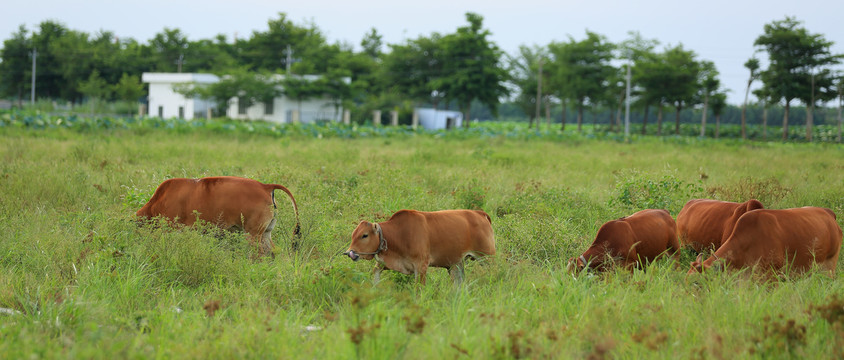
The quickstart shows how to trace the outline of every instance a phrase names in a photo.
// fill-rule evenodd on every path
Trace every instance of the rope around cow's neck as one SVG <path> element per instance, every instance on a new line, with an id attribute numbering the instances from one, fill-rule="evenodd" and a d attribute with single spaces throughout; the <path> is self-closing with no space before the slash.
<path id="1" fill-rule="evenodd" d="M 379 239 L 379 245 L 378 249 L 374 252 L 368 253 L 358 253 L 356 254 L 363 255 L 377 255 L 382 252 L 388 250 L 387 243 L 387 242 L 383 234 L 380 224 L 376 223 L 374 225 L 377 235 L 378 233 Z"/>

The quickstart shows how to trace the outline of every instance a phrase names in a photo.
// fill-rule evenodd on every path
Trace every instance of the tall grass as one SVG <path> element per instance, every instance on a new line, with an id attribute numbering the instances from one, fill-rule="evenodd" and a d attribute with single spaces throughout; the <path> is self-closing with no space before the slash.
<path id="1" fill-rule="evenodd" d="M 810 205 L 830 207 L 844 224 L 844 148 L 836 145 L 721 142 L 715 140 L 636 138 L 632 143 L 564 136 L 531 138 L 501 134 L 402 134 L 340 137 L 266 135 L 234 132 L 116 129 L 85 132 L 57 127 L 37 131 L 6 126 L 0 133 L 0 307 L 20 313 L 0 316 L 0 351 L 5 357 L 134 358 L 539 358 L 609 357 L 630 358 L 760 358 L 783 357 L 830 358 L 841 356 L 843 320 L 812 309 L 837 307 L 844 289 L 841 264 L 834 279 L 817 273 L 764 283 L 740 274 L 722 272 L 686 280 L 689 255 L 679 265 L 660 261 L 644 271 L 572 276 L 564 271 L 566 259 L 584 251 L 602 223 L 646 207 L 666 207 L 674 215 L 688 198 L 709 197 L 736 201 L 755 196 L 771 209 Z M 499 255 L 468 264 L 465 285 L 455 288 L 445 270 L 431 269 L 427 286 L 417 286 L 410 277 L 387 271 L 375 287 L 370 281 L 371 262 L 353 262 L 338 255 L 348 244 L 351 231 L 360 220 L 382 221 L 399 209 L 482 208 L 491 215 Z M 165 225 L 137 227 L 132 216 L 163 180 L 172 177 L 199 177 L 232 174 L 285 185 L 295 193 L 302 215 L 303 243 L 298 252 L 291 252 L 292 209 L 278 196 L 275 260 L 255 261 L 243 234 L 217 232 L 212 229 L 172 229 Z"/>

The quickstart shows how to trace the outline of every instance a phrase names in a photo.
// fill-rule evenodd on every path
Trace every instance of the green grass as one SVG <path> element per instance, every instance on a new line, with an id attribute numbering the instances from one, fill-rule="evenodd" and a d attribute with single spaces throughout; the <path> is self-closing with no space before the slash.
<path id="1" fill-rule="evenodd" d="M 820 206 L 831 208 L 844 225 L 844 146 L 829 144 L 794 144 L 641 137 L 629 144 L 568 133 L 534 138 L 466 131 L 443 135 L 369 131 L 367 136 L 312 137 L 301 129 L 288 136 L 170 130 L 153 128 L 85 131 L 57 128 L 40 130 L 6 127 L 0 131 L 0 307 L 21 312 L 15 315 L 0 315 L 0 354 L 5 358 L 409 358 L 580 358 L 589 356 L 623 358 L 831 358 L 844 356 L 844 318 L 833 315 L 844 306 L 844 267 L 840 263 L 835 279 L 817 273 L 764 283 L 734 273 L 708 274 L 693 281 L 684 278 L 692 255 L 684 254 L 682 264 L 656 263 L 646 271 L 575 277 L 565 272 L 565 260 L 585 250 L 602 223 L 646 207 L 665 207 L 675 216 L 686 200 L 699 196 L 738 201 L 756 196 L 769 208 Z M 467 265 L 465 286 L 454 288 L 446 271 L 432 268 L 427 286 L 419 287 L 408 276 L 386 271 L 377 287 L 370 282 L 371 262 L 354 262 L 337 254 L 347 248 L 351 232 L 360 220 L 382 221 L 401 208 L 432 210 L 478 206 L 491 214 L 499 255 Z M 274 261 L 251 261 L 252 251 L 242 234 L 217 234 L 211 229 L 176 229 L 136 226 L 132 216 L 163 180 L 172 177 L 200 177 L 215 175 L 241 176 L 287 185 L 299 201 L 304 239 L 300 252 L 291 253 L 292 210 L 281 195 L 274 238 L 278 253 Z"/>

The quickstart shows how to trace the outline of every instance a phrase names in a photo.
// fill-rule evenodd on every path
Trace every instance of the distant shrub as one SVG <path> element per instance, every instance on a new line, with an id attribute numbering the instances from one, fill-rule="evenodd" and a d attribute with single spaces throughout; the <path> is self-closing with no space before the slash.
<path id="1" fill-rule="evenodd" d="M 139 209 L 149 201 L 155 191 L 151 189 L 146 190 L 137 188 L 135 185 L 130 186 L 122 185 L 126 189 L 126 193 L 123 197 L 123 207 L 126 209 Z"/>
<path id="2" fill-rule="evenodd" d="M 459 207 L 466 209 L 482 210 L 486 199 L 486 190 L 478 179 L 472 179 L 468 184 L 462 185 L 453 191 L 452 193 L 457 201 Z"/>
<path id="3" fill-rule="evenodd" d="M 743 177 L 736 182 L 731 184 L 707 187 L 706 193 L 713 197 L 729 201 L 742 202 L 752 199 L 757 199 L 767 206 L 769 204 L 774 204 L 784 199 L 787 195 L 791 193 L 791 189 L 781 184 L 776 178 L 756 179 L 752 177 Z"/>
<path id="4" fill-rule="evenodd" d="M 620 206 L 639 210 L 644 209 L 665 209 L 672 213 L 676 214 L 688 200 L 695 197 L 701 190 L 700 183 L 688 183 L 679 179 L 673 174 L 665 174 L 659 177 L 634 171 L 621 177 L 617 183 L 612 197 L 608 203 L 612 206 Z"/>

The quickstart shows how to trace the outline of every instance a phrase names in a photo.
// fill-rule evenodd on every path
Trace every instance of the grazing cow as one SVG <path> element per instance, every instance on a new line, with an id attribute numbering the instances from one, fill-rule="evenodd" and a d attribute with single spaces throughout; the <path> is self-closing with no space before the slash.
<path id="1" fill-rule="evenodd" d="M 150 200 L 135 214 L 140 218 L 150 218 L 159 216 L 190 226 L 200 219 L 227 230 L 238 229 L 247 232 L 251 245 L 260 239 L 259 256 L 268 254 L 272 255 L 273 244 L 271 238 L 271 232 L 275 224 L 273 207 L 275 209 L 274 189 L 281 189 L 291 198 L 296 218 L 293 236 L 300 236 L 300 224 L 297 204 L 292 194 L 286 187 L 276 184 L 264 184 L 254 180 L 236 177 L 223 176 L 197 179 L 176 178 L 166 180 L 158 187 Z M 297 245 L 294 239 L 293 248 Z"/>
<path id="2" fill-rule="evenodd" d="M 810 269 L 816 263 L 833 275 L 836 267 L 842 242 L 842 231 L 836 220 L 835 214 L 830 209 L 815 207 L 804 207 L 792 209 L 772 210 L 765 209 L 748 212 L 739 218 L 732 233 L 722 245 L 706 261 L 701 261 L 700 254 L 687 274 L 699 273 L 711 267 L 721 268 L 725 265 L 733 270 L 757 266 L 764 270 L 777 270 L 789 269 L 800 272 Z"/>
<path id="3" fill-rule="evenodd" d="M 381 270 L 388 269 L 407 274 L 413 274 L 425 285 L 428 266 L 447 268 L 455 282 L 462 282 L 464 275 L 464 259 L 468 256 L 475 258 L 482 256 L 495 254 L 494 236 L 489 215 L 480 210 L 449 210 L 430 212 L 410 210 L 399 210 L 387 221 L 380 223 L 361 222 L 353 232 L 350 247 L 345 254 L 355 261 L 362 257 L 367 260 L 375 258 L 378 264 L 374 270 L 374 282 L 379 281 Z"/>
<path id="4" fill-rule="evenodd" d="M 679 245 L 676 234 L 676 226 L 674 220 L 666 210 L 647 209 L 637 212 L 629 216 L 606 222 L 598 231 L 592 245 L 581 255 L 577 258 L 570 258 L 568 265 L 569 271 L 580 271 L 587 267 L 594 270 L 601 271 L 607 270 L 613 265 L 618 265 L 630 269 L 652 261 L 665 252 L 676 259 L 678 255 Z"/>
<path id="5" fill-rule="evenodd" d="M 742 203 L 738 203 L 704 199 L 694 199 L 687 202 L 677 216 L 677 232 L 681 245 L 689 245 L 696 253 L 708 248 L 716 250 L 731 233 L 736 222 L 745 212 L 764 208 L 760 201 L 752 199 Z"/>

